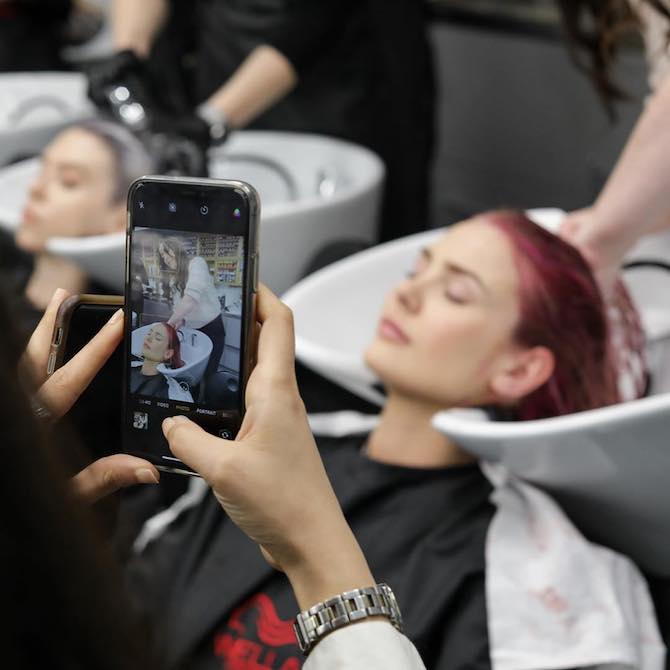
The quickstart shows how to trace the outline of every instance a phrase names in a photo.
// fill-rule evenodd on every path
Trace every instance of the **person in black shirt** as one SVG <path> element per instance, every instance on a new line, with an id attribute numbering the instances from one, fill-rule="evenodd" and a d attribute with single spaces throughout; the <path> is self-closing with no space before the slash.
<path id="1" fill-rule="evenodd" d="M 350 544 L 352 530 L 377 581 L 387 580 L 399 597 L 407 630 L 429 669 L 489 668 L 484 582 L 484 542 L 490 517 L 489 486 L 472 458 L 431 426 L 431 415 L 442 409 L 461 406 L 494 406 L 522 419 L 541 418 L 609 404 L 619 400 L 603 302 L 589 268 L 576 250 L 516 212 L 491 212 L 455 226 L 420 254 L 411 276 L 387 296 L 376 333 L 365 359 L 385 384 L 389 396 L 376 428 L 367 435 L 318 442 L 326 470 L 351 530 L 344 526 L 309 446 L 313 442 L 297 401 L 280 414 L 261 400 L 276 393 L 296 394 L 294 377 L 284 372 L 285 361 L 270 362 L 248 391 L 248 422 L 233 449 L 181 417 L 169 420 L 164 428 L 174 454 L 199 471 L 213 486 L 217 498 L 207 497 L 127 566 L 131 590 L 158 620 L 157 636 L 169 667 L 283 670 L 300 667 L 300 655 L 289 634 L 288 623 L 296 611 L 356 585 L 342 553 L 361 551 Z M 295 598 L 283 576 L 271 570 L 242 531 L 262 546 L 266 556 L 285 571 L 295 590 Z M 309 576 L 315 572 L 333 575 L 325 584 Z M 279 349 L 291 360 L 292 342 Z M 270 448 L 282 434 L 282 450 Z M 254 427 L 266 420 L 266 432 Z M 219 502 L 230 516 L 221 515 Z"/>
<path id="2" fill-rule="evenodd" d="M 199 146 L 224 139 L 227 129 L 245 127 L 276 130 L 322 133 L 357 142 L 377 152 L 386 164 L 387 176 L 380 232 L 383 241 L 425 229 L 428 223 L 429 166 L 434 136 L 433 127 L 434 90 L 431 55 L 425 32 L 423 6 L 413 0 L 234 0 L 186 2 L 179 0 L 153 0 L 139 4 L 129 0 L 116 0 L 113 26 L 115 54 L 90 70 L 90 95 L 99 106 L 109 109 L 109 90 L 122 83 L 147 110 L 146 124 L 154 131 L 192 139 Z"/>

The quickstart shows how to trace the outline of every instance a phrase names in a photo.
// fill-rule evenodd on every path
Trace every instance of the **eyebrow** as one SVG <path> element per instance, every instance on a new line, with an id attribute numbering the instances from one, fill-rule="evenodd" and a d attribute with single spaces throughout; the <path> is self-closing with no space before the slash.
<path id="1" fill-rule="evenodd" d="M 79 162 L 66 160 L 64 161 L 50 158 L 47 153 L 42 156 L 44 163 L 50 164 L 60 170 L 75 170 L 83 174 L 87 174 L 90 170 L 87 166 Z"/>
<path id="2" fill-rule="evenodd" d="M 484 293 L 489 293 L 488 289 L 480 277 L 475 273 L 451 261 L 446 261 L 444 264 L 444 268 L 449 272 L 461 275 L 463 275 L 472 279 L 477 283 Z M 425 247 L 421 250 L 422 255 L 428 260 L 432 260 L 433 256 L 429 248 Z"/>

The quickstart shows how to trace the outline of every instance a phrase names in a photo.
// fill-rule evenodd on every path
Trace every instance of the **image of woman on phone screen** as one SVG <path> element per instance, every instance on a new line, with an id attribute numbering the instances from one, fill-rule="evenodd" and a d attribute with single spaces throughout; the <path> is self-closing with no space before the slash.
<path id="1" fill-rule="evenodd" d="M 173 369 L 178 369 L 184 365 L 180 353 L 180 344 L 179 337 L 175 329 L 167 323 L 158 322 L 152 325 L 143 341 L 141 353 L 142 364 L 131 366 L 130 377 L 130 391 L 134 393 L 166 399 L 170 398 L 170 381 L 161 372 L 158 367 L 162 364 Z"/>

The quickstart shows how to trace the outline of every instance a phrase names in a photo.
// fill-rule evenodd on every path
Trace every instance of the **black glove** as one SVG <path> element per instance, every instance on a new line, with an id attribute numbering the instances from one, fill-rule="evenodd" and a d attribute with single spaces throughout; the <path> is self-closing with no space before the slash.
<path id="1" fill-rule="evenodd" d="M 155 168 L 162 174 L 184 175 L 189 176 L 204 177 L 208 176 L 207 163 L 207 153 L 210 143 L 210 129 L 207 123 L 195 115 L 184 115 L 177 117 L 157 114 L 150 120 L 150 129 L 142 133 L 143 139 L 147 145 L 155 161 Z"/>
<path id="2" fill-rule="evenodd" d="M 155 163 L 157 173 L 193 176 L 207 176 L 207 152 L 210 142 L 210 128 L 206 122 L 194 114 L 174 116 L 165 112 L 152 91 L 150 79 L 144 62 L 131 50 L 118 52 L 109 58 L 98 62 L 88 70 L 89 89 L 88 96 L 104 114 L 110 116 L 136 134 L 146 146 Z"/>
<path id="3" fill-rule="evenodd" d="M 134 131 L 141 131 L 149 127 L 151 118 L 160 107 L 152 90 L 146 67 L 143 61 L 130 49 L 115 53 L 110 57 L 97 62 L 87 69 L 89 97 L 104 114 L 111 116 Z"/>

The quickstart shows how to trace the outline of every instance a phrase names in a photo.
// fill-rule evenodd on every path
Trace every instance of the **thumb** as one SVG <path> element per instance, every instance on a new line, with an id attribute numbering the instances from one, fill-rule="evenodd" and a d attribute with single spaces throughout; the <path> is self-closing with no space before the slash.
<path id="1" fill-rule="evenodd" d="M 159 474 L 154 465 L 142 459 L 126 454 L 117 454 L 97 460 L 73 477 L 72 484 L 75 496 L 89 505 L 119 489 L 138 484 L 157 484 L 159 480 Z"/>
<path id="2" fill-rule="evenodd" d="M 216 437 L 208 433 L 195 423 L 183 416 L 178 416 L 165 419 L 162 424 L 163 434 L 167 440 L 172 453 L 204 478 L 210 482 L 214 479 L 220 465 L 222 457 L 230 447 L 231 442 Z"/>

